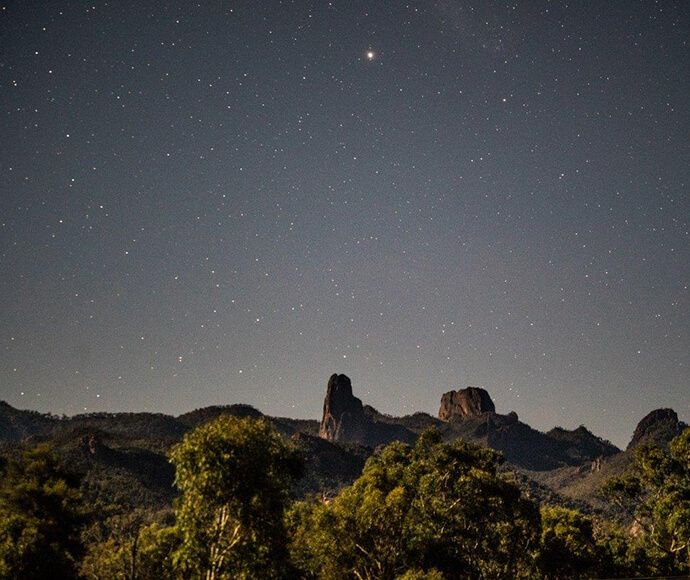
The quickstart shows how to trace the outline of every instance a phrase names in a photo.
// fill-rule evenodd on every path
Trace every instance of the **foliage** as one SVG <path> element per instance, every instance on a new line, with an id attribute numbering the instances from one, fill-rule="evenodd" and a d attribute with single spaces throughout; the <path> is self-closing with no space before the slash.
<path id="1" fill-rule="evenodd" d="M 424 571 L 417 569 L 411 569 L 396 578 L 396 580 L 444 580 L 444 577 L 438 570 L 434 569 Z"/>
<path id="2" fill-rule="evenodd" d="M 633 473 L 627 476 L 608 480 L 602 490 L 608 498 L 622 508 L 634 519 L 633 533 L 635 539 L 630 549 L 644 550 L 647 565 L 651 573 L 669 575 L 690 573 L 690 428 L 687 428 L 671 442 L 668 451 L 651 445 L 637 448 Z"/>
<path id="3" fill-rule="evenodd" d="M 82 444 L 60 447 L 60 462 L 46 444 L 31 448 L 0 463 L 0 578 L 74 578 L 130 580 L 306 577 L 336 579 L 440 580 L 444 578 L 543 578 L 547 580 L 586 577 L 629 577 L 641 575 L 681 575 L 690 573 L 690 428 L 664 448 L 639 445 L 629 475 L 608 480 L 602 492 L 631 518 L 632 528 L 563 507 L 538 507 L 523 497 L 512 475 L 503 470 L 501 454 L 457 440 L 447 445 L 437 430 L 424 431 L 414 447 L 395 442 L 372 456 L 357 479 L 363 456 L 304 434 L 288 444 L 267 420 L 221 416 L 193 431 L 170 451 L 180 495 L 174 511 L 155 511 L 171 500 L 167 491 L 158 498 L 134 483 L 158 469 L 139 448 L 131 452 L 104 446 L 85 455 Z M 336 490 L 348 475 L 354 483 L 337 494 L 319 494 L 309 501 L 291 503 L 291 491 L 302 470 L 305 457 L 309 475 L 300 484 L 320 491 L 327 482 Z M 89 470 L 90 475 L 81 480 L 63 467 L 65 460 Z M 86 518 L 79 484 L 89 501 L 92 518 L 85 529 Z M 540 497 L 541 489 L 533 486 L 529 497 Z"/>
<path id="4" fill-rule="evenodd" d="M 96 523 L 88 532 L 88 550 L 80 566 L 81 577 L 96 580 L 141 580 L 167 578 L 173 578 L 175 574 L 171 555 L 180 545 L 179 533 L 176 527 L 162 525 L 150 522 L 152 515 L 141 510 L 135 510 L 134 512 L 109 518 L 104 524 Z"/>
<path id="5" fill-rule="evenodd" d="M 301 472 L 302 463 L 296 450 L 286 443 L 267 420 L 221 416 L 190 433 L 171 451 L 171 458 L 176 467 L 176 484 L 182 493 L 176 504 L 177 524 L 181 537 L 181 545 L 174 560 L 184 573 L 194 577 L 219 578 L 269 578 L 283 576 L 287 571 L 286 536 L 283 521 L 283 514 L 290 497 L 290 488 Z"/>
<path id="6" fill-rule="evenodd" d="M 79 527 L 84 522 L 84 512 L 78 488 L 78 478 L 62 468 L 48 445 L 43 444 L 24 451 L 20 457 L 10 460 L 0 483 L 0 578 L 46 578 L 57 579 L 74 577 L 76 562 L 80 555 Z"/>
<path id="7" fill-rule="evenodd" d="M 407 573 L 409 577 L 527 577 L 531 575 L 538 545 L 539 513 L 531 503 L 523 499 L 517 486 L 497 474 L 500 454 L 458 440 L 451 444 L 442 444 L 440 434 L 433 429 L 423 433 L 414 447 L 399 443 L 390 444 L 378 457 L 369 458 L 360 478 L 330 503 L 298 504 L 289 515 L 292 534 L 291 550 L 295 563 L 311 576 L 323 578 L 393 578 Z"/>
<path id="8" fill-rule="evenodd" d="M 605 557 L 603 552 L 595 539 L 593 522 L 590 518 L 576 511 L 568 509 L 555 507 L 546 507 L 541 509 L 542 523 L 540 561 L 540 567 L 545 577 L 554 579 L 579 577 L 596 575 L 599 570 L 601 560 Z"/>
<path id="9" fill-rule="evenodd" d="M 635 577 L 649 571 L 646 563 L 647 559 L 645 552 L 642 547 L 631 542 L 631 538 L 628 527 L 615 520 L 599 518 L 592 520 L 594 527 L 594 536 L 597 542 L 599 554 L 599 560 L 597 568 L 597 576 L 607 578 L 622 578 Z"/>

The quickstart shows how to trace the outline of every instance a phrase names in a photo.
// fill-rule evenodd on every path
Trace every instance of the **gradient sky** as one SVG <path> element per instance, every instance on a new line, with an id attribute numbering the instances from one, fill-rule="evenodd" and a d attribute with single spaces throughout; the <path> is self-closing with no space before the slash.
<path id="1" fill-rule="evenodd" d="M 319 419 L 329 374 L 346 373 L 362 400 L 393 416 L 422 410 L 436 414 L 442 392 L 471 385 L 487 388 L 501 413 L 513 410 L 535 428 L 588 426 L 595 433 L 625 446 L 638 420 L 654 408 L 671 407 L 690 420 L 690 5 L 685 1 L 641 2 L 317 1 L 122 2 L 0 2 L 0 397 L 14 406 L 58 413 L 148 410 L 176 414 L 211 404 L 249 403 L 267 414 Z"/>

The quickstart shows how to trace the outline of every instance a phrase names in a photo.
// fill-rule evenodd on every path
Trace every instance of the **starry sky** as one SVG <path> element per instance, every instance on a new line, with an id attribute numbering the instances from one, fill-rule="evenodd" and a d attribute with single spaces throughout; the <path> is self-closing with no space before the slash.
<path id="1" fill-rule="evenodd" d="M 212 404 L 248 403 L 271 415 L 319 419 L 328 378 L 334 371 L 351 376 L 355 394 L 384 413 L 400 415 L 422 410 L 436 414 L 442 392 L 471 385 L 487 388 L 501 413 L 513 410 L 535 428 L 588 426 L 595 433 L 624 446 L 641 416 L 658 407 L 671 407 L 690 420 L 690 137 L 690 6 L 687 1 L 638 2 L 558 1 L 248 1 L 65 2 L 0 2 L 0 397 L 15 406 L 60 414 L 146 410 L 176 414 Z"/>

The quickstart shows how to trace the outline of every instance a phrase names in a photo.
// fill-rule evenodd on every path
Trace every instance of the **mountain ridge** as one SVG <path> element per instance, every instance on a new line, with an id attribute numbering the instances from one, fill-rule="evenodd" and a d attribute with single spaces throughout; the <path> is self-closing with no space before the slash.
<path id="1" fill-rule="evenodd" d="M 247 404 L 218 405 L 199 408 L 176 416 L 150 412 L 92 413 L 63 417 L 15 408 L 4 401 L 0 401 L 0 454 L 9 455 L 21 444 L 44 441 L 52 442 L 69 463 L 87 475 L 87 495 L 96 503 L 111 493 L 114 484 L 129 503 L 159 506 L 169 504 L 173 496 L 173 473 L 167 461 L 167 451 L 189 431 L 221 415 L 228 414 L 240 417 L 264 418 L 272 423 L 281 435 L 292 440 L 305 457 L 306 474 L 299 486 L 299 494 L 325 494 L 349 484 L 358 477 L 367 457 L 394 440 L 411 443 L 427 428 L 437 428 L 446 442 L 460 438 L 503 452 L 508 469 L 520 474 L 526 488 L 549 501 L 584 502 L 599 510 L 598 488 L 605 478 L 625 472 L 637 447 L 647 443 L 665 445 L 686 426 L 672 409 L 655 409 L 639 422 L 625 451 L 597 436 L 584 426 L 569 430 L 557 426 L 543 433 L 520 420 L 515 412 L 500 414 L 485 389 L 471 387 L 442 394 L 438 417 L 422 412 L 396 417 L 381 413 L 355 396 L 349 376 L 334 374 L 329 378 L 321 421 L 270 416 Z"/>

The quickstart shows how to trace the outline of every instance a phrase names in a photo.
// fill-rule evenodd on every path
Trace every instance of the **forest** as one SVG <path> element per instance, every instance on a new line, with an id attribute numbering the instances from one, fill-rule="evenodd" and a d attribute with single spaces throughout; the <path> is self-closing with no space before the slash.
<path id="1" fill-rule="evenodd" d="M 25 441 L 4 461 L 0 483 L 0 577 L 11 579 L 195 579 L 264 578 L 383 579 L 526 578 L 557 579 L 591 577 L 673 576 L 690 573 L 690 428 L 686 428 L 666 446 L 642 445 L 635 450 L 633 462 L 624 475 L 607 479 L 600 491 L 611 509 L 587 513 L 568 507 L 547 504 L 529 496 L 513 471 L 503 469 L 504 454 L 460 439 L 447 442 L 436 428 L 423 431 L 413 445 L 396 441 L 375 450 L 354 482 L 329 493 L 297 494 L 305 470 L 304 452 L 266 419 L 221 414 L 188 432 L 166 452 L 174 472 L 175 497 L 172 506 L 159 509 L 131 505 L 123 488 L 106 503 L 90 501 L 83 474 L 65 464 L 51 443 Z"/>

